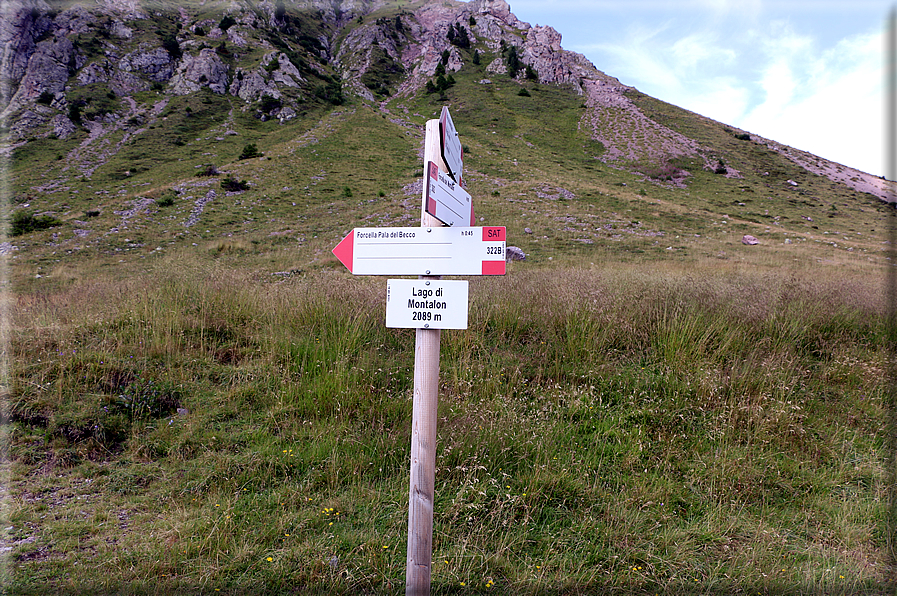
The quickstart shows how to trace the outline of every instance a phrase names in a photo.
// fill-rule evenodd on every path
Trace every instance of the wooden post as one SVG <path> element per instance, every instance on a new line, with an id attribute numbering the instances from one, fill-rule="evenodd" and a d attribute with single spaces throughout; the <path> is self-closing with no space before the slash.
<path id="1" fill-rule="evenodd" d="M 423 596 L 430 594 L 432 547 L 433 511 L 434 503 L 440 344 L 440 330 L 417 328 L 416 333 L 410 475 L 408 540 L 406 565 L 406 596 Z M 429 120 L 426 125 L 421 220 L 421 227 L 434 227 L 444 225 L 426 212 L 427 168 L 429 160 L 435 162 L 443 172 L 447 170 L 440 154 L 439 120 Z M 420 279 L 439 279 L 439 277 L 420 276 Z"/>

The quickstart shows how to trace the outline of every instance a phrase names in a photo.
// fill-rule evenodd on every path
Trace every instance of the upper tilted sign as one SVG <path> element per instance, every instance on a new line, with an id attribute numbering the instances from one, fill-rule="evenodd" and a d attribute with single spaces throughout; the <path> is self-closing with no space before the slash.
<path id="1" fill-rule="evenodd" d="M 426 212 L 435 217 L 448 226 L 473 226 L 473 215 L 471 195 L 439 169 L 435 162 L 428 162 L 426 185 L 426 193 L 427 199 L 425 205 Z"/>
<path id="2" fill-rule="evenodd" d="M 355 275 L 504 275 L 506 271 L 505 251 L 506 227 L 411 227 L 355 228 L 331 252 Z"/>
<path id="3" fill-rule="evenodd" d="M 447 107 L 443 106 L 439 121 L 440 135 L 440 148 L 443 159 L 448 169 L 449 174 L 455 182 L 460 183 L 462 178 L 463 160 L 463 149 L 456 130 Z"/>

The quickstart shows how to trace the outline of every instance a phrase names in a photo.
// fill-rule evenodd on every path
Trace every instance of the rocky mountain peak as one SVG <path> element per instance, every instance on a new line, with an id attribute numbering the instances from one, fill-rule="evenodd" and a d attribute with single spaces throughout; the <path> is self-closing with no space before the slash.
<path id="1" fill-rule="evenodd" d="M 13 145 L 35 136 L 67 136 L 78 129 L 82 108 L 87 121 L 126 117 L 137 93 L 154 92 L 162 98 L 205 92 L 242 99 L 241 109 L 263 119 L 290 120 L 309 102 L 342 103 L 346 94 L 371 103 L 423 93 L 440 75 L 456 73 L 478 58 L 488 73 L 513 76 L 518 82 L 566 86 L 582 96 L 587 112 L 579 126 L 605 145 L 603 161 L 653 161 L 679 157 L 700 157 L 712 168 L 713 152 L 646 116 L 631 100 L 631 88 L 594 67 L 583 55 L 563 49 L 561 34 L 550 26 L 533 26 L 516 18 L 506 0 L 430 0 L 411 10 L 385 0 L 281 0 L 204 2 L 202 17 L 191 4 L 166 12 L 140 0 L 102 0 L 67 3 L 62 11 L 42 0 L 4 3 L 0 27 L 0 78 L 5 82 L 0 99 L 0 119 L 6 122 Z M 738 176 L 736 169 L 727 168 L 727 175 Z M 639 134 L 653 141 L 634 140 Z"/>

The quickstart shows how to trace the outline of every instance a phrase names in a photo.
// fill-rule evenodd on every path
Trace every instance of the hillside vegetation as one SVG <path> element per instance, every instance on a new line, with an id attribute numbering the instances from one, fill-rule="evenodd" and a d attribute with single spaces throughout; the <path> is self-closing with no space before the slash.
<path id="1" fill-rule="evenodd" d="M 506 225 L 509 242 L 527 253 L 503 278 L 470 278 L 470 328 L 442 333 L 432 592 L 552 594 L 887 594 L 894 589 L 892 404 L 887 383 L 889 332 L 884 276 L 892 214 L 887 193 L 861 192 L 869 177 L 840 168 L 851 184 L 807 170 L 805 155 L 643 95 L 542 41 L 554 31 L 519 23 L 501 2 L 468 2 L 105 3 L 31 2 L 5 21 L 32 54 L 16 72 L 3 116 L 8 181 L 3 190 L 7 355 L 0 580 L 10 594 L 398 593 L 404 589 L 414 332 L 384 327 L 386 280 L 351 276 L 330 251 L 353 227 L 416 226 L 420 219 L 423 126 L 448 105 L 464 146 L 464 173 L 480 225 Z M 36 70 L 43 54 L 64 67 Z"/>

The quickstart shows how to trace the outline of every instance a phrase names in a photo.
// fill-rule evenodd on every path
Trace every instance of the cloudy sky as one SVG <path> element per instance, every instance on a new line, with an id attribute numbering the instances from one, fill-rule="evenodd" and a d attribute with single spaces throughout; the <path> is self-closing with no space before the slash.
<path id="1" fill-rule="evenodd" d="M 582 53 L 602 71 L 647 94 L 714 119 L 876 175 L 884 174 L 884 51 L 886 19 L 895 2 L 880 0 L 551 0 L 508 0 L 514 15 L 530 24 L 550 25 L 563 35 L 563 48 Z"/>

